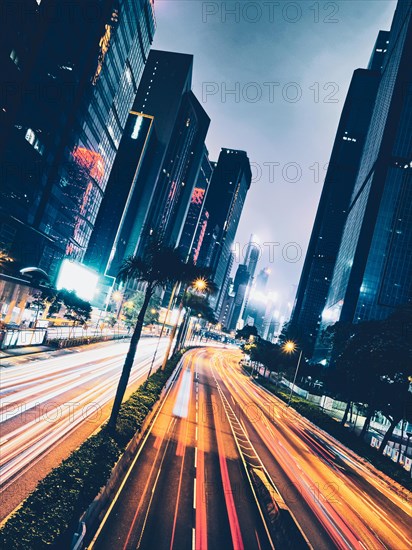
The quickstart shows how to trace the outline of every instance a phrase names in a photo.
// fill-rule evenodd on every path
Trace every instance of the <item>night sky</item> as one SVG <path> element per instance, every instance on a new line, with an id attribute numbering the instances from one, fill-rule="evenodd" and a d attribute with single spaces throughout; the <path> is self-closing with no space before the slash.
<path id="1" fill-rule="evenodd" d="M 153 48 L 194 54 L 193 90 L 212 120 L 207 140 L 211 160 L 217 160 L 221 146 L 246 150 L 252 163 L 253 180 L 237 234 L 237 251 L 241 252 L 253 232 L 263 245 L 260 267 L 270 266 L 272 272 L 269 282 L 270 290 L 277 292 L 283 304 L 291 297 L 291 285 L 298 284 L 325 174 L 324 166 L 328 162 L 343 104 L 354 69 L 367 66 L 378 32 L 389 28 L 397 2 L 384 0 L 349 0 L 333 2 L 314 2 L 307 0 L 292 2 L 253 2 L 181 0 L 155 0 L 157 27 Z"/>

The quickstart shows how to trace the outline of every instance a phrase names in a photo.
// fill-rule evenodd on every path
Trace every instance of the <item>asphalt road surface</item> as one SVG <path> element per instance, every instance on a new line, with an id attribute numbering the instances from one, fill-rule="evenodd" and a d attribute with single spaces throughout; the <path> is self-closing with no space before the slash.
<path id="1" fill-rule="evenodd" d="M 187 354 L 180 376 L 172 387 L 123 484 L 113 501 L 89 549 L 169 548 L 184 549 L 273 548 L 267 525 L 253 496 L 239 450 L 239 438 L 254 451 L 282 496 L 298 526 L 305 534 L 308 546 L 317 549 L 377 549 L 406 550 L 411 548 L 411 503 L 397 489 L 396 484 L 382 478 L 370 465 L 267 392 L 242 372 L 239 365 L 240 353 L 232 350 L 202 349 Z M 234 430 L 230 418 L 234 419 L 241 431 Z"/>
<path id="2" fill-rule="evenodd" d="M 115 500 L 94 542 L 89 548 L 102 549 L 130 549 L 134 548 L 157 549 L 203 549 L 207 548 L 266 549 L 272 546 L 250 488 L 247 484 L 242 464 L 229 424 L 221 415 L 221 400 L 209 366 L 211 352 L 201 350 L 192 352 L 185 356 L 182 372 L 168 395 L 147 439 L 141 449 L 122 489 Z"/>

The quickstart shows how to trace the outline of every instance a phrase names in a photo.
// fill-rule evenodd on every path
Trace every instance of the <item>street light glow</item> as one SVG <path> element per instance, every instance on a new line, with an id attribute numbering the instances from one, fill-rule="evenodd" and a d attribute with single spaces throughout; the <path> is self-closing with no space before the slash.
<path id="1" fill-rule="evenodd" d="M 193 286 L 196 290 L 201 291 L 206 290 L 207 286 L 207 282 L 206 280 L 202 278 L 199 278 L 194 281 Z"/>
<path id="2" fill-rule="evenodd" d="M 285 343 L 283 347 L 284 347 L 284 351 L 287 353 L 293 353 L 296 349 L 296 343 L 290 340 L 286 342 Z"/>
<path id="3" fill-rule="evenodd" d="M 122 297 L 123 297 L 121 292 L 119 291 L 114 291 L 112 295 L 112 299 L 117 302 L 120 301 L 121 301 Z"/>

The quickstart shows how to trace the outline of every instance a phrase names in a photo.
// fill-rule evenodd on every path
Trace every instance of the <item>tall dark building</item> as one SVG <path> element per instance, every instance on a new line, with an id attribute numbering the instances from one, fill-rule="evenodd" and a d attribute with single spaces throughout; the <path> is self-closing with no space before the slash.
<path id="1" fill-rule="evenodd" d="M 86 257 L 87 264 L 99 269 L 100 273 L 115 277 L 124 258 L 137 253 L 144 247 L 145 238 L 154 230 L 163 232 L 166 243 L 176 246 L 179 242 L 194 186 L 199 174 L 204 148 L 204 143 L 210 120 L 191 91 L 193 56 L 184 54 L 151 50 L 136 97 L 119 150 L 118 170 L 113 171 Z"/>
<path id="2" fill-rule="evenodd" d="M 242 310 L 240 314 L 245 322 L 247 323 L 248 312 L 249 308 L 248 306 L 251 293 L 255 278 L 255 274 L 258 262 L 260 258 L 261 251 L 257 243 L 253 241 L 253 235 L 251 235 L 247 248 L 246 247 L 245 259 L 244 261 L 247 267 L 250 277 L 249 283 L 246 292 Z"/>
<path id="3" fill-rule="evenodd" d="M 140 183 L 156 178 L 156 148 L 158 142 L 153 118 L 135 113 L 129 115 L 119 149 L 99 212 L 84 261 L 90 267 L 102 275 L 106 274 L 115 277 L 126 254 L 126 248 L 129 241 L 131 231 L 135 223 L 139 205 L 145 200 L 145 186 Z"/>
<path id="4" fill-rule="evenodd" d="M 59 2 L 28 0 L 24 2 L 9 2 L 3 5 L 0 32 L 3 39 L 0 53 L 1 109 L 0 161 L 3 175 L 1 190 L 1 245 L 22 265 L 30 263 L 42 268 L 54 278 L 63 255 L 79 260 L 83 258 L 107 184 L 129 112 L 133 102 L 155 30 L 153 3 L 149 0 L 92 0 L 86 3 L 63 0 Z M 30 261 L 24 253 L 24 244 L 31 243 Z"/>
<path id="5" fill-rule="evenodd" d="M 365 320 L 386 318 L 396 307 L 412 302 L 412 159 L 412 65 L 409 60 L 412 49 L 412 0 L 406 0 L 398 3 L 392 24 L 382 69 L 382 75 L 354 189 L 350 200 L 347 219 L 322 319 L 321 329 L 339 320 L 358 323 Z M 320 341 L 316 351 L 317 358 L 322 358 L 323 352 Z"/>
<path id="6" fill-rule="evenodd" d="M 349 209 L 351 197 L 354 189 L 367 134 L 371 119 L 381 73 L 377 70 L 358 69 L 354 72 L 340 120 L 309 244 L 290 322 L 296 334 L 305 340 L 305 350 L 308 355 L 312 353 L 322 313 L 330 286 L 334 267 Z M 372 56 L 370 66 L 380 66 L 383 51 Z M 384 37 L 386 44 L 387 33 L 380 33 L 380 38 Z"/>
<path id="7" fill-rule="evenodd" d="M 199 173 L 203 155 L 204 143 L 210 122 L 209 118 L 191 90 L 185 96 L 172 137 L 170 141 L 162 171 L 156 185 L 156 199 L 152 203 L 146 224 L 146 232 L 161 230 L 166 243 L 171 246 L 178 246 L 179 244 L 195 184 Z"/>
<path id="8" fill-rule="evenodd" d="M 249 159 L 244 151 L 228 149 L 222 149 L 216 166 L 214 170 L 204 209 L 209 215 L 208 225 L 199 258 L 199 264 L 208 266 L 212 270 L 214 281 L 220 290 L 213 300 L 216 314 L 219 316 L 223 301 L 226 295 L 231 266 L 228 272 L 228 267 L 233 259 L 232 248 L 243 207 L 251 182 L 251 171 Z"/>
<path id="9" fill-rule="evenodd" d="M 254 279 L 256 269 L 260 256 L 261 251 L 258 245 L 253 240 L 253 234 L 251 237 L 247 247 L 245 255 L 244 262 L 247 266 L 251 281 Z"/>
<path id="10" fill-rule="evenodd" d="M 205 146 L 199 173 L 191 199 L 189 208 L 183 229 L 179 244 L 179 248 L 184 258 L 191 258 L 196 263 L 198 259 L 203 240 L 207 227 L 209 216 L 208 212 L 205 211 L 204 207 L 211 179 L 213 168 L 208 156 L 208 152 Z"/>
<path id="11" fill-rule="evenodd" d="M 261 269 L 255 280 L 253 287 L 248 297 L 248 301 L 245 305 L 245 308 L 243 314 L 243 318 L 246 324 L 251 324 L 251 320 L 253 320 L 253 325 L 257 328 L 259 335 L 263 337 L 264 324 L 267 308 L 269 305 L 269 297 L 265 294 L 269 276 L 271 272 L 269 268 Z"/>
<path id="12" fill-rule="evenodd" d="M 247 289 L 250 281 L 250 275 L 247 266 L 243 264 L 240 264 L 237 269 L 234 281 L 233 288 L 234 297 L 232 309 L 231 313 L 229 317 L 226 325 L 229 330 L 235 330 L 240 317 L 242 311 Z"/>

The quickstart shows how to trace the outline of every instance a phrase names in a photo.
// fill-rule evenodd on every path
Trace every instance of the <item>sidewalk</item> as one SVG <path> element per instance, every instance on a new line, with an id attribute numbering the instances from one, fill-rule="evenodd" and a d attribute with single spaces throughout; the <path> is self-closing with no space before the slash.
<path id="1" fill-rule="evenodd" d="M 49 346 L 38 345 L 40 346 L 30 346 L 13 348 L 2 350 L 0 350 L 0 360 L 4 357 L 17 356 L 33 354 L 50 351 L 55 351 L 56 348 Z"/>

